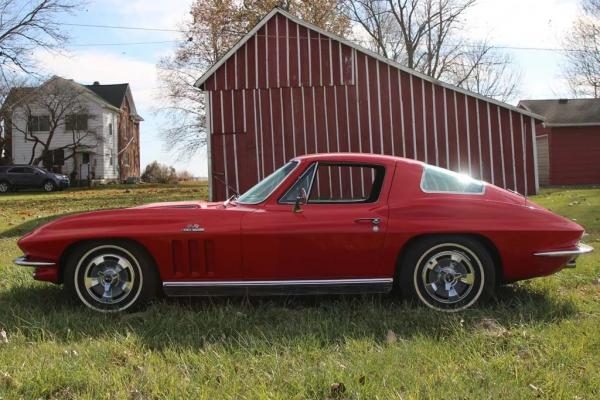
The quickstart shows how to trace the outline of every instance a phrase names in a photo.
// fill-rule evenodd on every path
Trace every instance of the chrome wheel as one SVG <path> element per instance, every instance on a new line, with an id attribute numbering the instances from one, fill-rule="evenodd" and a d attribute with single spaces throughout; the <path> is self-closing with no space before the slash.
<path id="1" fill-rule="evenodd" d="M 131 292 L 136 277 L 136 273 L 131 263 L 126 258 L 116 254 L 102 254 L 89 261 L 84 269 L 84 284 L 88 294 L 95 300 L 104 304 L 114 304 L 119 302 Z"/>
<path id="2" fill-rule="evenodd" d="M 0 193 L 4 193 L 8 192 L 9 188 L 8 183 L 4 182 L 0 182 Z"/>
<path id="3" fill-rule="evenodd" d="M 421 274 L 422 282 L 428 295 L 438 302 L 450 304 L 460 302 L 468 296 L 473 288 L 475 271 L 471 260 L 463 253 L 457 250 L 449 250 L 437 253 L 430 257 L 426 262 Z"/>
<path id="4" fill-rule="evenodd" d="M 45 183 L 43 189 L 47 192 L 52 192 L 54 190 L 55 186 L 51 181 L 49 181 Z"/>
<path id="5" fill-rule="evenodd" d="M 410 290 L 414 290 L 415 297 L 429 307 L 441 311 L 453 312 L 463 310 L 471 306 L 482 297 L 488 297 L 493 287 L 494 278 L 493 271 L 493 264 L 487 252 L 477 243 L 461 238 L 455 242 L 443 242 L 439 239 L 433 238 L 426 241 L 421 242 L 421 248 L 414 248 L 414 265 L 411 276 L 412 284 Z"/>
<path id="6" fill-rule="evenodd" d="M 144 255 L 134 250 L 111 244 L 92 247 L 77 257 L 77 262 L 71 277 L 75 294 L 87 306 L 95 310 L 103 312 L 116 312 L 125 310 L 135 305 L 142 294 L 146 279 L 150 279 L 150 285 L 153 285 L 153 276 L 148 277 L 148 268 L 144 268 L 139 260 L 146 260 Z"/>

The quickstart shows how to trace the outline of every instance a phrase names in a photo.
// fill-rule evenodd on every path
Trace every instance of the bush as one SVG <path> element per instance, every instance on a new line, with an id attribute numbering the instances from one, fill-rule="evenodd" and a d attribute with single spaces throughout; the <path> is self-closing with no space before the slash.
<path id="1" fill-rule="evenodd" d="M 141 177 L 142 181 L 150 183 L 157 183 L 168 184 L 177 183 L 178 180 L 176 171 L 173 167 L 161 164 L 156 161 L 154 161 L 147 165 Z"/>

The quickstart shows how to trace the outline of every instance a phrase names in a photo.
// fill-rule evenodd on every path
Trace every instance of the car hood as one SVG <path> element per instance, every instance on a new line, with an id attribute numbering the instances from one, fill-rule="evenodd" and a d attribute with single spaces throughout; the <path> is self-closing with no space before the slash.
<path id="1" fill-rule="evenodd" d="M 242 213 L 256 211 L 252 208 L 237 206 L 224 207 L 223 202 L 186 201 L 172 202 L 153 203 L 129 208 L 107 209 L 80 213 L 64 216 L 38 227 L 22 238 L 35 234 L 51 232 L 56 233 L 60 232 L 70 235 L 74 235 L 78 232 L 91 232 L 96 230 L 117 232 L 125 227 L 136 227 L 143 230 L 149 228 L 174 223 L 184 224 L 188 222 L 207 224 L 216 224 L 225 219 L 240 220 Z M 197 209 L 191 214 L 192 209 Z"/>

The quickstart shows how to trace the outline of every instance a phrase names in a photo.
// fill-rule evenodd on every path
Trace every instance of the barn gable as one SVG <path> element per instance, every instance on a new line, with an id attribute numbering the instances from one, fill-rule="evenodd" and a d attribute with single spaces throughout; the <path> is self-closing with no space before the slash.
<path id="1" fill-rule="evenodd" d="M 196 86 L 207 92 L 209 107 L 209 177 L 213 199 L 220 199 L 244 191 L 292 157 L 304 154 L 330 152 L 366 152 L 408 157 L 469 174 L 500 186 L 513 189 L 525 194 L 535 193 L 537 189 L 534 134 L 536 125 L 542 118 L 531 112 L 469 92 L 423 75 L 298 19 L 283 10 L 274 9 L 196 82 Z"/>

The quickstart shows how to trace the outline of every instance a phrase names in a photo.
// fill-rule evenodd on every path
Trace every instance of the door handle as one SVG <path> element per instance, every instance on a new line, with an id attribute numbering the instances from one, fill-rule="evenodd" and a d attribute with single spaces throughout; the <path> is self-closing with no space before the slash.
<path id="1" fill-rule="evenodd" d="M 378 225 L 381 223 L 381 219 L 379 218 L 358 218 L 353 221 L 356 223 L 361 223 L 370 222 L 374 225 Z"/>

